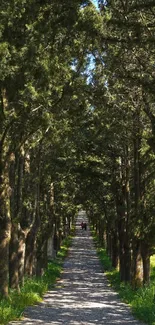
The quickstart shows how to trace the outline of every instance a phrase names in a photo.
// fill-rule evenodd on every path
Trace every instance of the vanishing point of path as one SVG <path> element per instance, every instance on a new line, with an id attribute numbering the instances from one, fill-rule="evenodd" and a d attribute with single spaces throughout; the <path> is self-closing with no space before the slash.
<path id="1" fill-rule="evenodd" d="M 25 312 L 25 316 L 24 320 L 10 323 L 10 324 L 23 325 L 81 325 L 103 325 L 107 324 L 130 325 L 143 325 L 139 321 L 135 320 L 130 311 L 130 308 L 119 300 L 118 295 L 108 286 L 108 282 L 103 272 L 94 247 L 91 235 L 90 236 L 89 226 L 87 231 L 80 229 L 80 224 L 82 220 L 87 221 L 85 213 L 81 211 L 77 219 L 76 228 L 76 235 L 73 241 L 69 254 L 64 263 L 64 270 L 60 281 L 56 285 L 54 289 L 46 293 L 44 297 L 44 301 L 37 306 L 28 307 Z"/>

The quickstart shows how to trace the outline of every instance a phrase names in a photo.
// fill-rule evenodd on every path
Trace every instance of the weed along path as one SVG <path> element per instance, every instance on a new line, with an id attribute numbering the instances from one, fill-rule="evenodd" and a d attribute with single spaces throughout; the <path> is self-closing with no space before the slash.
<path id="1" fill-rule="evenodd" d="M 64 265 L 63 273 L 60 281 L 58 281 L 54 289 L 46 293 L 43 302 L 36 306 L 28 307 L 25 312 L 25 318 L 21 321 L 9 323 L 9 324 L 26 325 L 82 325 L 102 325 L 106 324 L 131 325 L 143 325 L 139 321 L 135 320 L 130 311 L 130 308 L 119 300 L 118 295 L 108 286 L 108 282 L 103 272 L 94 247 L 92 238 L 90 235 L 89 227 L 86 231 L 80 229 L 80 224 L 82 220 L 87 221 L 85 214 L 81 211 L 78 217 L 76 225 L 76 234 L 72 246 L 66 259 Z"/>

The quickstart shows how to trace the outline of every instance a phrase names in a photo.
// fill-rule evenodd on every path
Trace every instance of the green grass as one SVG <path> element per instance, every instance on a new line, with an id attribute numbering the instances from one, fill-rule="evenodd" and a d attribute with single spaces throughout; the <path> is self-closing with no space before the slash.
<path id="1" fill-rule="evenodd" d="M 93 233 L 94 240 L 96 244 L 97 252 L 104 270 L 106 274 L 109 281 L 109 286 L 112 286 L 118 293 L 121 299 L 125 302 L 130 305 L 132 312 L 136 318 L 150 325 L 155 325 L 155 255 L 151 257 L 151 281 L 150 286 L 141 288 L 137 290 L 133 290 L 129 284 L 121 283 L 120 280 L 120 275 L 118 270 L 112 268 L 110 260 L 106 253 L 106 250 L 98 246 L 97 238 Z"/>
<path id="2" fill-rule="evenodd" d="M 60 258 L 62 258 L 62 259 L 66 257 L 68 253 L 68 249 L 71 245 L 72 241 L 72 236 L 68 236 L 65 240 L 64 238 L 63 245 L 61 246 L 61 250 L 59 251 L 57 256 Z"/>
<path id="3" fill-rule="evenodd" d="M 55 285 L 56 281 L 60 276 L 62 269 L 64 259 L 67 255 L 68 249 L 71 245 L 72 237 L 70 236 L 64 240 L 56 259 L 49 262 L 48 267 L 44 275 L 40 278 L 25 279 L 24 285 L 21 289 L 21 292 L 19 293 L 15 290 L 10 290 L 9 295 L 9 299 L 0 299 L 0 325 L 4 325 L 11 321 L 18 320 L 22 318 L 23 312 L 26 307 L 32 305 L 36 304 L 42 301 L 44 295 L 47 290 L 52 288 Z"/>

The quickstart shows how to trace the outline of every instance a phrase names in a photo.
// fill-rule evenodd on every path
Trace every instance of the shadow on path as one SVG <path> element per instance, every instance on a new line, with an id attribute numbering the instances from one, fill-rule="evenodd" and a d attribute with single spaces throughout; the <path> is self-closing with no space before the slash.
<path id="1" fill-rule="evenodd" d="M 108 286 L 108 282 L 103 272 L 94 247 L 92 238 L 90 235 L 90 230 L 81 230 L 80 224 L 83 219 L 87 222 L 86 214 L 82 211 L 79 214 L 76 225 L 76 235 L 73 241 L 72 247 L 69 252 L 69 256 L 65 260 L 63 273 L 60 281 L 57 282 L 54 290 L 47 292 L 42 303 L 37 306 L 28 307 L 25 313 L 25 317 L 23 321 L 10 323 L 10 324 L 27 325 L 63 325 L 101 325 L 106 324 L 131 325 L 141 325 L 143 324 L 134 319 L 128 306 L 120 301 L 117 294 Z"/>

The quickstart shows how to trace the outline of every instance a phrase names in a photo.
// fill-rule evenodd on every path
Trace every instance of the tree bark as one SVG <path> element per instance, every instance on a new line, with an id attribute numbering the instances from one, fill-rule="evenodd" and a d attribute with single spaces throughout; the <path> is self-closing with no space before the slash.
<path id="1" fill-rule="evenodd" d="M 143 284 L 145 285 L 149 285 L 150 283 L 150 252 L 148 244 L 146 242 L 142 242 L 141 249 L 142 258 L 143 264 Z"/>
<path id="2" fill-rule="evenodd" d="M 26 242 L 27 235 L 28 233 L 28 229 L 26 230 L 22 230 L 21 226 L 19 229 L 18 235 L 19 233 L 18 239 L 19 243 L 18 241 L 18 271 L 19 279 L 19 283 L 22 287 L 24 284 L 24 272 L 25 258 Z"/>
<path id="3" fill-rule="evenodd" d="M 22 149 L 21 152 L 16 153 L 16 156 L 12 159 L 10 167 L 10 171 L 9 176 L 10 184 L 12 191 L 10 200 L 11 208 L 12 230 L 11 234 L 10 249 L 10 254 L 9 273 L 10 287 L 16 289 L 20 292 L 19 281 L 19 256 L 20 258 L 19 251 L 19 227 L 22 215 L 22 192 L 23 174 L 24 152 Z"/>
<path id="4" fill-rule="evenodd" d="M 9 250 L 10 234 L 11 226 L 10 217 L 8 216 L 0 216 L 0 290 L 2 297 L 8 297 L 8 287 L 9 269 Z"/>
<path id="5" fill-rule="evenodd" d="M 48 263 L 47 248 L 47 239 L 45 238 L 46 239 L 42 242 L 40 254 L 37 254 L 37 258 L 36 275 L 37 277 L 41 277 L 44 273 L 44 271 L 47 267 Z"/>
<path id="6" fill-rule="evenodd" d="M 18 254 L 17 256 L 18 248 L 18 224 L 16 223 L 12 223 L 11 233 L 11 237 L 9 250 L 9 254 L 10 258 L 9 261 L 9 279 L 10 287 L 19 291 L 20 291 L 19 285 L 18 268 Z"/>
<path id="7" fill-rule="evenodd" d="M 132 260 L 132 275 L 131 282 L 133 289 L 135 289 L 141 287 L 143 282 L 142 262 L 140 246 L 140 242 L 138 241 L 134 241 L 132 249 L 133 253 Z"/>
<path id="8" fill-rule="evenodd" d="M 11 229 L 10 210 L 10 191 L 9 184 L 8 171 L 8 167 L 4 172 L 1 155 L 0 153 L 0 291 L 2 296 L 4 297 L 8 297 L 8 289 L 9 267 L 9 245 L 11 233 Z"/>
<path id="9" fill-rule="evenodd" d="M 118 235 L 116 230 L 114 233 L 113 231 L 112 240 L 112 251 L 111 255 L 112 267 L 116 268 L 118 267 L 119 259 L 119 254 L 118 239 Z"/>
<path id="10" fill-rule="evenodd" d="M 142 219 L 143 212 L 141 208 L 141 204 L 142 198 L 141 183 L 141 158 L 140 154 L 141 144 L 141 138 L 140 117 L 140 108 L 138 105 L 133 116 L 133 151 L 134 164 L 133 169 L 134 167 L 134 213 L 135 225 L 137 225 L 137 220 L 138 222 L 141 217 Z M 136 238 L 133 237 L 133 263 L 132 280 L 132 284 L 134 288 L 141 286 L 143 281 L 142 263 L 141 250 L 140 241 L 138 237 Z"/>
<path id="11" fill-rule="evenodd" d="M 34 169 L 35 177 L 35 181 L 33 182 L 36 182 L 34 190 L 34 198 L 35 196 L 34 202 L 33 215 L 32 219 L 34 220 L 33 224 L 27 236 L 26 241 L 25 263 L 25 274 L 30 277 L 34 274 L 36 274 L 36 247 L 36 243 L 38 230 L 40 226 L 40 196 L 41 176 L 41 162 L 40 164 L 41 156 L 41 144 L 42 146 L 41 142 L 38 149 L 38 153 L 36 159 L 35 164 L 37 167 L 35 171 Z"/>
<path id="12" fill-rule="evenodd" d="M 35 268 L 36 243 L 36 239 L 37 233 L 39 226 L 38 221 L 36 220 L 33 225 L 28 234 L 26 240 L 25 260 L 25 273 L 28 277 L 32 277 L 32 275 L 36 273 Z"/>
<path id="13" fill-rule="evenodd" d="M 103 238 L 104 234 L 104 229 L 105 231 L 104 224 L 104 220 L 100 218 L 99 223 L 99 241 L 101 246 L 105 245 L 104 244 L 104 236 Z"/>

